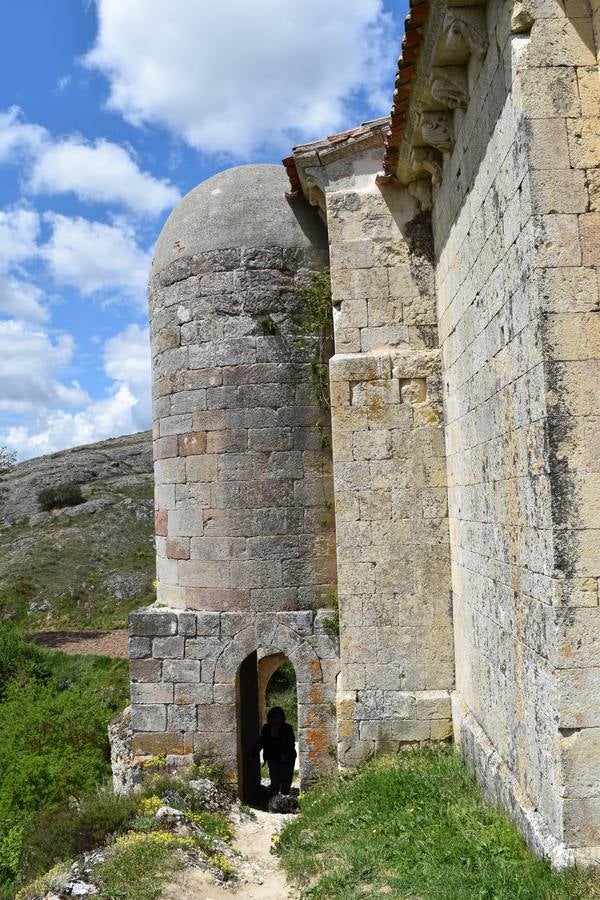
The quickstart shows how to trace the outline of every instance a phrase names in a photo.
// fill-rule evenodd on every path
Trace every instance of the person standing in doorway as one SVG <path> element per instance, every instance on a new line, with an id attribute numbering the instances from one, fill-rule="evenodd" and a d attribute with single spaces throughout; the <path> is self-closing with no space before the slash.
<path id="1" fill-rule="evenodd" d="M 255 752 L 263 751 L 264 759 L 268 766 L 270 778 L 270 795 L 289 794 L 293 777 L 296 755 L 294 730 L 290 724 L 286 722 L 284 710 L 278 705 L 269 710 L 266 723 L 263 727 L 258 741 L 255 748 Z"/>

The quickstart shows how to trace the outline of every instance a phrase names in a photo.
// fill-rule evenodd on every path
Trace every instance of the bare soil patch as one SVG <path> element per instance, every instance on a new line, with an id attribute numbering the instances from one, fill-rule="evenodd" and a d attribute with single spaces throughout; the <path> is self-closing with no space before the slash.
<path id="1" fill-rule="evenodd" d="M 126 629 L 107 631 L 49 631 L 32 633 L 28 636 L 31 641 L 39 646 L 60 651 L 73 655 L 95 655 L 119 658 L 128 658 L 128 633 Z"/>

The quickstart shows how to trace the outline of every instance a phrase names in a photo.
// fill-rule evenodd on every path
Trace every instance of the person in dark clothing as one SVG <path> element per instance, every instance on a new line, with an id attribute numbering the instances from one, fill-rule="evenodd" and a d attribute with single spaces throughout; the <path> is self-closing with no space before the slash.
<path id="1" fill-rule="evenodd" d="M 263 727 L 258 741 L 255 748 L 255 752 L 263 751 L 264 760 L 268 764 L 270 779 L 270 795 L 283 794 L 289 794 L 293 777 L 296 756 L 294 731 L 292 727 L 285 719 L 285 713 L 281 707 L 272 707 L 267 716 L 267 722 Z"/>

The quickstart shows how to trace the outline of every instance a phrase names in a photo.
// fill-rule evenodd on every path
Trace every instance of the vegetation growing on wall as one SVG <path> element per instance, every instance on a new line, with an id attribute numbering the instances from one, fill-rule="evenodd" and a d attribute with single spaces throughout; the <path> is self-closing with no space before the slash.
<path id="1" fill-rule="evenodd" d="M 287 720 L 293 727 L 296 734 L 298 726 L 297 703 L 297 690 L 296 675 L 293 665 L 289 661 L 284 663 L 274 672 L 269 681 L 266 690 L 266 704 L 267 710 L 275 706 L 279 706 L 284 710 Z"/>
<path id="2" fill-rule="evenodd" d="M 328 364 L 332 354 L 333 338 L 332 295 L 330 270 L 327 268 L 319 272 L 312 273 L 310 283 L 299 289 L 298 293 L 303 305 L 302 313 L 294 324 L 300 346 L 311 346 L 310 364 L 311 368 L 311 380 L 316 400 L 324 410 L 330 409 L 329 371 Z"/>

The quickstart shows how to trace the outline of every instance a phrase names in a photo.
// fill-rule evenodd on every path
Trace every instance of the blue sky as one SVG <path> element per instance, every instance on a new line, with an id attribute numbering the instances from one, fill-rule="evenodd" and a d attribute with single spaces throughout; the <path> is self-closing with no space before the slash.
<path id="1" fill-rule="evenodd" d="M 153 244 L 168 213 L 178 199 L 199 182 L 229 165 L 260 161 L 279 162 L 294 143 L 314 139 L 388 112 L 406 4 L 377 0 L 302 0 L 222 0 L 217 4 L 199 0 L 24 0 L 19 4 L 2 4 L 3 53 L 0 58 L 0 444 L 17 451 L 20 459 L 150 426 L 150 384 L 145 285 Z"/>

